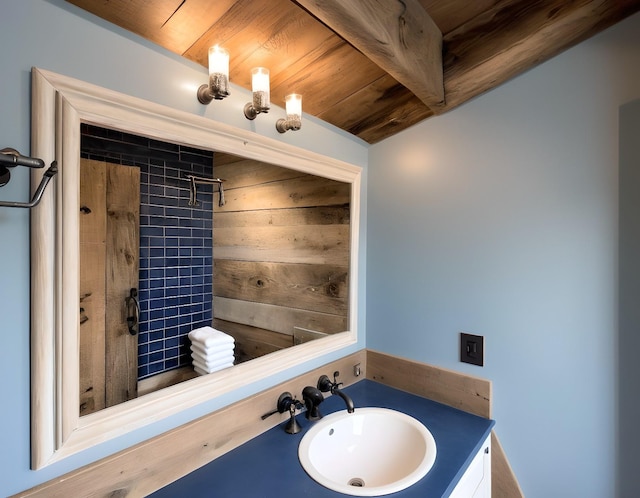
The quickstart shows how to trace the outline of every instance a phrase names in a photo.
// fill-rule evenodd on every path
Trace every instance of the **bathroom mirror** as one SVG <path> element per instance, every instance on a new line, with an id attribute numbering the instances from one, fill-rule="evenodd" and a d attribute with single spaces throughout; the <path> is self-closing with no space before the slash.
<path id="1" fill-rule="evenodd" d="M 73 454 L 269 376 L 355 343 L 357 338 L 357 273 L 360 179 L 360 168 L 211 120 L 128 96 L 50 72 L 33 68 L 32 73 L 32 154 L 47 162 L 58 161 L 59 175 L 31 216 L 31 269 L 32 315 L 31 360 L 32 468 L 37 469 Z M 80 238 L 80 133 L 82 123 L 133 134 L 165 142 L 206 150 L 287 169 L 348 184 L 350 191 L 348 309 L 345 331 L 275 351 L 218 372 L 194 378 L 84 416 L 79 415 L 79 358 L 81 306 L 79 250 Z M 40 180 L 36 172 L 32 179 L 37 184 Z"/>

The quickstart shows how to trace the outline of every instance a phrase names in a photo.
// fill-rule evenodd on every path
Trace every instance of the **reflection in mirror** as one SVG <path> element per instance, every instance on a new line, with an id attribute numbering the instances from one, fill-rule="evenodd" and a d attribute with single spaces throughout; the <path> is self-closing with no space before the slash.
<path id="1" fill-rule="evenodd" d="M 83 123 L 81 129 L 80 196 L 80 415 L 86 415 L 197 376 L 193 366 L 188 333 L 197 328 L 211 325 L 235 338 L 234 361 L 235 365 L 285 348 L 348 329 L 351 184 L 233 155 L 176 144 Z M 189 181 L 189 177 L 223 179 L 223 188 L 214 183 Z"/>

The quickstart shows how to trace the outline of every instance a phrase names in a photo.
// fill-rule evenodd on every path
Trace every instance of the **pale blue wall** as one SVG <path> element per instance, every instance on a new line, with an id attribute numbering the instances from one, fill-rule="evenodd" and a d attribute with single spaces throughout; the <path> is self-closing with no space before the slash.
<path id="1" fill-rule="evenodd" d="M 28 154 L 30 135 L 30 68 L 36 66 L 193 113 L 204 114 L 209 118 L 250 130 L 364 167 L 367 163 L 367 146 L 362 142 L 318 120 L 306 117 L 301 131 L 279 135 L 273 124 L 283 109 L 275 109 L 266 117 L 250 122 L 244 118 L 242 107 L 250 98 L 250 94 L 235 87 L 230 98 L 203 108 L 197 101 L 194 88 L 207 80 L 206 70 L 107 24 L 60 0 L 3 0 L 0 9 L 0 65 L 2 72 L 0 99 L 0 149 L 8 145 Z M 0 415 L 0 496 L 5 496 L 28 488 L 157 434 L 342 355 L 336 353 L 229 395 L 80 454 L 40 471 L 29 470 L 29 247 L 29 212 L 0 207 L 0 333 L 2 340 L 0 351 L 0 388 L 3 404 Z M 28 177 L 25 171 L 15 170 L 11 183 L 0 190 L 0 199 L 26 199 L 28 192 Z M 363 333 L 358 345 L 348 351 L 364 348 L 365 291 L 365 244 L 361 243 L 360 259 L 363 269 L 359 283 L 361 289 L 359 312 Z M 366 236 L 366 170 L 362 183 L 365 190 L 362 200 L 363 241 Z"/>
<path id="2" fill-rule="evenodd" d="M 622 104 L 640 97 L 640 15 L 636 15 L 485 95 L 445 115 L 424 122 L 370 148 L 368 230 L 367 347 L 484 377 L 493 380 L 493 406 L 497 432 L 527 498 L 570 497 L 597 498 L 614 497 L 616 454 L 618 145 L 618 109 Z M 463 331 L 486 336 L 485 368 L 458 363 L 458 333 Z"/>

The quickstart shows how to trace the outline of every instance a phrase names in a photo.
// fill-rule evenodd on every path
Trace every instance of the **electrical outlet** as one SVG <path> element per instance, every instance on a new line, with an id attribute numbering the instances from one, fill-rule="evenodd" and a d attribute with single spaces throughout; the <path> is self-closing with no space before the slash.
<path id="1" fill-rule="evenodd" d="M 482 336 L 464 333 L 460 333 L 460 361 L 483 367 L 484 363 L 484 337 Z"/>

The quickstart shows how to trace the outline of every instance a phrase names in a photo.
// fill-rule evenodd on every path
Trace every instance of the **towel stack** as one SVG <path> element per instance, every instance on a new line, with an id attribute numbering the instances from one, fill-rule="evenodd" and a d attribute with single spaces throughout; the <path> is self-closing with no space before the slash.
<path id="1" fill-rule="evenodd" d="M 219 370 L 233 366 L 234 360 L 234 337 L 207 326 L 193 330 L 188 335 L 191 342 L 191 347 L 194 370 L 201 375 L 205 375 Z"/>

